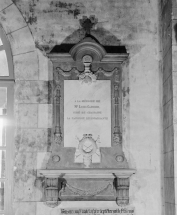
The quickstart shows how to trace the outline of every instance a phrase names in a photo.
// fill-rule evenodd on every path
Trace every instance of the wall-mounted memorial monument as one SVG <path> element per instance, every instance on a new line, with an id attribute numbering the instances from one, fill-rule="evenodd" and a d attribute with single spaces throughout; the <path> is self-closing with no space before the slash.
<path id="1" fill-rule="evenodd" d="M 98 41 L 91 33 L 91 29 L 95 25 L 97 21 L 92 15 L 90 18 L 84 17 L 80 22 L 82 27 L 85 31 L 85 37 L 79 42 L 75 44 L 66 44 L 56 45 L 48 55 L 53 64 L 53 132 L 52 153 L 47 165 L 47 169 L 39 170 L 37 175 L 44 178 L 44 200 L 48 205 L 53 207 L 57 205 L 59 201 L 72 200 L 102 200 L 109 201 L 116 200 L 118 205 L 125 205 L 129 203 L 129 178 L 136 171 L 129 168 L 126 159 L 122 150 L 123 139 L 122 128 L 122 64 L 128 57 L 125 46 L 103 46 Z"/>

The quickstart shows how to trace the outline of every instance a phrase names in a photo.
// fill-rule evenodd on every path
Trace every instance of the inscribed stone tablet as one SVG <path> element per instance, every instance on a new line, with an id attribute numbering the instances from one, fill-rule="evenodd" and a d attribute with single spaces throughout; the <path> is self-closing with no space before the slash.
<path id="1" fill-rule="evenodd" d="M 132 207 L 119 207 L 115 208 L 61 208 L 61 215 L 120 215 L 118 214 L 125 215 L 134 215 L 134 213 L 135 209 Z"/>
<path id="2" fill-rule="evenodd" d="M 111 147 L 111 84 L 110 80 L 98 80 L 90 84 L 84 83 L 78 80 L 64 80 L 64 147 L 77 147 L 78 143 L 78 139 L 81 140 L 84 134 L 92 134 L 92 137 L 96 140 L 100 136 L 100 145 L 98 146 L 105 147 Z"/>

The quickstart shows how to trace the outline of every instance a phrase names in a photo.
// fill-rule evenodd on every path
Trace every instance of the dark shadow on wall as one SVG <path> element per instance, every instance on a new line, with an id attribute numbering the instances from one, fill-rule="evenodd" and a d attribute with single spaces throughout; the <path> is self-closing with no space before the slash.
<path id="1" fill-rule="evenodd" d="M 120 44 L 120 40 L 115 36 L 111 33 L 103 28 L 98 28 L 95 30 L 91 30 L 91 32 L 89 36 L 93 36 L 96 41 L 97 42 L 102 45 L 105 46 L 105 45 L 110 46 L 119 46 Z M 76 44 L 86 37 L 85 32 L 83 29 L 79 29 L 75 31 L 72 34 L 65 38 L 65 40 L 61 43 L 70 44 Z"/>
<path id="2" fill-rule="evenodd" d="M 64 39 L 61 43 L 62 44 L 56 44 L 52 46 L 46 45 L 42 45 L 37 43 L 35 44 L 37 48 L 48 53 L 55 52 L 55 50 L 54 49 L 59 46 L 61 50 L 61 47 L 63 51 L 59 50 L 61 51 L 59 52 L 68 52 L 72 47 L 73 46 L 81 41 L 85 38 L 88 37 L 92 38 L 96 42 L 101 45 L 105 47 L 105 46 L 110 47 L 111 51 L 107 51 L 110 52 L 112 52 L 113 51 L 111 47 L 118 47 L 120 46 L 121 48 L 121 41 L 114 35 L 107 30 L 106 30 L 103 28 L 96 28 L 98 29 L 91 30 L 90 34 L 88 36 L 83 29 L 78 29 Z M 54 40 L 50 43 L 54 44 Z M 123 51 L 124 53 L 124 50 Z"/>
<path id="3" fill-rule="evenodd" d="M 174 26 L 175 35 L 175 39 L 177 43 L 177 22 Z"/>

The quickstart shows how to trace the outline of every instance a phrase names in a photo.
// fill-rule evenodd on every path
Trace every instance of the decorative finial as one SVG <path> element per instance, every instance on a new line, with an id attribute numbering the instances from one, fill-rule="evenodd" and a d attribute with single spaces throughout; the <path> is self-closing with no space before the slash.
<path id="1" fill-rule="evenodd" d="M 89 19 L 87 16 L 83 16 L 83 18 L 79 20 L 81 27 L 85 30 L 86 34 L 90 34 L 91 29 L 98 23 L 98 19 L 97 18 L 96 19 L 94 15 L 90 15 Z"/>

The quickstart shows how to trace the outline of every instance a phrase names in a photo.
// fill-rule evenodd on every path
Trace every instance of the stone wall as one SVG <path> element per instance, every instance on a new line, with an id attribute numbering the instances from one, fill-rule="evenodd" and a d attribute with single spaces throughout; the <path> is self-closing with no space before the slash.
<path id="1" fill-rule="evenodd" d="M 123 120 L 125 125 L 123 140 L 123 149 L 130 166 L 130 168 L 135 168 L 137 171 L 135 175 L 131 177 L 130 190 L 130 204 L 136 208 L 136 215 L 149 214 L 156 215 L 162 213 L 161 176 L 161 152 L 162 142 L 161 99 L 162 91 L 160 86 L 162 77 L 159 66 L 160 55 L 159 52 L 159 1 L 123 0 L 118 1 L 114 0 L 83 1 L 79 0 L 54 1 L 44 0 L 14 0 L 13 2 L 5 0 L 0 2 L 0 21 L 11 43 L 14 63 L 15 79 L 15 115 L 16 127 L 15 131 L 14 172 L 13 214 L 18 215 L 23 214 L 34 215 L 57 214 L 58 208 L 50 209 L 43 204 L 42 193 L 36 186 L 36 170 L 45 168 L 50 154 L 51 148 L 52 106 L 51 95 L 52 65 L 45 56 L 46 51 L 50 50 L 52 46 L 64 42 L 79 41 L 83 36 L 82 31 L 78 31 L 79 27 L 79 20 L 84 15 L 96 15 L 99 22 L 95 29 L 92 32 L 103 45 L 125 45 L 130 55 L 129 60 L 124 67 L 125 72 L 129 75 L 125 81 L 129 86 L 124 92 L 129 98 Z M 111 39 L 104 41 L 104 35 L 105 35 Z"/>

